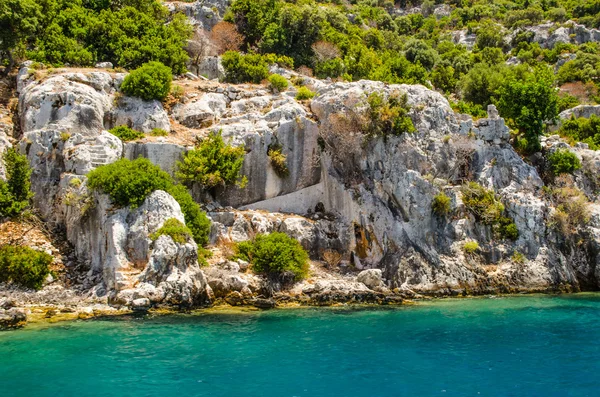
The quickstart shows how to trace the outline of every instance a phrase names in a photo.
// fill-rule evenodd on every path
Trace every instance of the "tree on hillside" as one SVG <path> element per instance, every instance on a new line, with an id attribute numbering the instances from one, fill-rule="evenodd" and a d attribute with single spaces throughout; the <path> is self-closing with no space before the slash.
<path id="1" fill-rule="evenodd" d="M 554 84 L 554 77 L 551 70 L 547 67 L 539 66 L 534 72 L 527 75 L 523 78 L 509 77 L 500 88 L 498 106 L 501 115 L 506 118 L 524 135 L 527 141 L 526 151 L 532 153 L 541 149 L 539 137 L 544 131 L 544 122 L 554 120 L 558 113 L 558 96 Z"/>

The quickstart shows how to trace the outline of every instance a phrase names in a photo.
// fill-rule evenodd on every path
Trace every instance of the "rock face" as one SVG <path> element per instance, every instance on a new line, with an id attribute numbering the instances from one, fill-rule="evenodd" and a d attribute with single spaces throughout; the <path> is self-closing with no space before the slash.
<path id="1" fill-rule="evenodd" d="M 156 128 L 170 132 L 170 124 L 168 116 L 161 103 L 157 100 L 145 101 L 138 98 L 124 97 L 119 100 L 119 106 L 107 115 L 106 114 L 105 128 L 111 128 L 122 125 L 125 125 L 133 129 L 147 133 Z"/>
<path id="2" fill-rule="evenodd" d="M 600 30 L 596 29 L 590 29 L 573 21 L 569 21 L 560 26 L 557 27 L 555 23 L 550 22 L 539 25 L 524 28 L 525 31 L 533 32 L 533 41 L 538 42 L 542 48 L 552 48 L 559 43 L 569 43 L 578 45 L 589 42 L 596 42 L 600 41 Z"/>
<path id="3" fill-rule="evenodd" d="M 20 150 L 26 154 L 32 169 L 32 186 L 35 194 L 33 202 L 47 222 L 66 231 L 67 240 L 74 246 L 78 259 L 88 267 L 90 284 L 98 283 L 95 294 L 107 295 L 114 304 L 131 305 L 139 309 L 147 306 L 139 300 L 147 299 L 152 305 L 161 304 L 192 306 L 205 303 L 208 295 L 207 284 L 198 264 L 197 246 L 192 240 L 184 244 L 175 243 L 170 237 L 162 236 L 152 243 L 149 236 L 159 228 L 166 219 L 173 218 L 184 221 L 179 205 L 169 194 L 159 191 L 152 193 L 138 209 L 115 208 L 108 197 L 89 192 L 85 185 L 87 173 L 96 167 L 116 161 L 125 154 L 131 157 L 145 155 L 165 168 L 173 167 L 184 147 L 150 142 L 147 148 L 130 143 L 126 152 L 120 139 L 104 130 L 114 125 L 124 123 L 142 131 L 157 127 L 169 130 L 169 120 L 160 103 L 126 98 L 115 104 L 112 98 L 123 76 L 105 73 L 71 73 L 53 76 L 39 82 L 26 80 L 26 70 L 21 72 L 20 107 L 22 137 L 19 143 Z"/>
<path id="4" fill-rule="evenodd" d="M 34 203 L 45 220 L 65 231 L 80 261 L 88 265 L 90 285 L 96 285 L 95 294 L 106 294 L 115 305 L 129 305 L 140 311 L 159 304 L 194 306 L 214 298 L 235 304 L 254 304 L 268 306 L 285 298 L 278 295 L 281 285 L 269 285 L 247 272 L 248 263 L 229 262 L 201 271 L 197 261 L 198 248 L 192 241 L 178 244 L 169 237 L 148 238 L 169 218 L 184 219 L 178 204 L 166 192 L 153 192 L 139 208 L 115 208 L 107 197 L 86 190 L 86 174 L 92 169 L 124 157 L 132 159 L 142 155 L 172 174 L 176 160 L 192 145 L 210 133 L 220 132 L 225 140 L 246 150 L 242 173 L 250 178 L 246 188 L 231 186 L 208 193 L 195 186 L 192 196 L 207 207 L 211 220 L 211 244 L 229 244 L 250 239 L 258 233 L 283 232 L 298 240 L 316 261 L 327 251 L 336 251 L 352 276 L 300 282 L 289 292 L 301 302 L 391 302 L 390 289 L 402 294 L 459 294 L 528 291 L 599 289 L 600 207 L 597 203 L 599 157 L 582 144 L 572 149 L 587 167 L 574 174 L 574 183 L 590 198 L 590 226 L 583 231 L 584 247 L 574 247 L 551 225 L 555 205 L 543 191 L 544 183 L 536 168 L 522 160 L 509 143 L 509 130 L 493 105 L 488 108 L 488 117 L 477 120 L 453 112 L 444 96 L 418 85 L 388 85 L 370 80 L 350 83 L 320 81 L 303 77 L 305 84 L 317 94 L 311 101 L 295 101 L 296 88 L 276 94 L 254 85 L 230 86 L 195 79 L 181 103 L 166 111 L 158 104 L 133 100 L 113 101 L 123 76 L 106 72 L 56 74 L 35 82 L 25 67 L 19 74 L 21 135 L 19 147 L 33 166 Z M 405 93 L 416 132 L 367 138 L 360 130 L 368 95 L 375 91 L 385 97 Z M 519 232 L 515 241 L 499 237 L 489 225 L 478 220 L 462 201 L 462 185 L 472 180 L 496 193 Z M 105 129 L 122 122 L 143 130 L 167 121 L 174 129 L 168 137 L 123 143 Z M 288 176 L 277 175 L 268 154 L 270 148 L 278 148 L 286 158 Z M 431 211 L 434 197 L 442 192 L 450 198 L 451 210 L 444 216 Z M 546 151 L 567 145 L 557 138 L 544 140 Z M 465 254 L 463 244 L 475 240 L 480 247 L 475 254 Z M 300 78 L 297 74 L 276 68 L 272 70 L 290 79 Z M 260 295 L 269 302 L 255 300 Z"/>
<path id="5" fill-rule="evenodd" d="M 193 25 L 206 30 L 210 30 L 219 22 L 223 19 L 223 16 L 230 2 L 229 0 L 198 0 L 192 3 L 178 2 L 173 2 L 165 3 L 171 12 L 181 12 L 185 14 Z"/>

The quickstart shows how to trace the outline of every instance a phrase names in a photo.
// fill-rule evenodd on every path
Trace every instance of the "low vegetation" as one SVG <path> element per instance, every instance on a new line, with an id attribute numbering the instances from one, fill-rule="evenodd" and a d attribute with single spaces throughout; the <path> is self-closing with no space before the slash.
<path id="1" fill-rule="evenodd" d="M 592 114 L 589 119 L 583 118 L 572 118 L 564 121 L 558 132 L 561 136 L 568 139 L 571 143 L 582 142 L 588 144 L 591 150 L 600 150 L 600 117 Z"/>
<path id="2" fill-rule="evenodd" d="M 572 173 L 577 170 L 581 168 L 581 163 L 579 159 L 576 154 L 567 149 L 558 149 L 549 155 L 548 158 L 549 165 L 551 170 L 554 175 L 558 175 L 566 173 Z"/>
<path id="3" fill-rule="evenodd" d="M 301 86 L 300 88 L 299 86 L 296 96 L 296 100 L 305 100 L 312 99 L 315 95 L 315 93 L 305 86 Z"/>
<path id="4" fill-rule="evenodd" d="M 188 56 L 184 48 L 193 31 L 184 14 L 171 12 L 158 0 L 131 0 L 73 1 L 51 0 L 38 1 L 30 0 L 8 0 L 0 3 L 0 64 L 11 66 L 26 58 L 49 65 L 60 66 L 68 64 L 74 66 L 93 66 L 97 62 L 111 62 L 115 67 L 136 68 L 149 61 L 159 61 L 170 67 L 177 74 L 184 72 Z"/>
<path id="5" fill-rule="evenodd" d="M 467 254 L 471 255 L 475 253 L 479 250 L 479 244 L 475 241 L 468 241 L 463 244 L 463 251 Z"/>
<path id="6" fill-rule="evenodd" d="M 162 226 L 155 232 L 150 235 L 150 237 L 153 241 L 158 239 L 160 236 L 165 235 L 171 237 L 175 243 L 183 244 L 192 238 L 192 233 L 190 229 L 184 224 L 175 218 L 171 218 L 166 220 Z"/>
<path id="7" fill-rule="evenodd" d="M 157 137 L 165 137 L 169 135 L 169 134 L 166 130 L 159 128 L 153 128 L 149 134 L 149 135 Z"/>
<path id="8" fill-rule="evenodd" d="M 16 149 L 12 148 L 8 148 L 2 156 L 6 171 L 6 181 L 0 179 L 0 217 L 13 217 L 19 214 L 29 206 L 32 196 L 30 178 L 32 172 L 26 156 L 18 153 Z"/>
<path id="9" fill-rule="evenodd" d="M 145 133 L 135 130 L 134 130 L 125 125 L 120 125 L 122 126 L 117 126 L 109 130 L 109 134 L 110 133 L 116 136 L 120 139 L 125 142 L 140 139 L 145 137 Z"/>
<path id="10" fill-rule="evenodd" d="M 553 203 L 556 209 L 553 213 L 550 220 L 549 225 L 560 233 L 565 237 L 569 237 L 582 230 L 588 225 L 591 216 L 588 199 L 582 191 L 573 186 L 572 178 L 566 175 L 563 175 L 557 178 L 556 186 L 549 191 L 549 198 Z"/>
<path id="11" fill-rule="evenodd" d="M 0 248 L 0 282 L 11 282 L 21 286 L 38 290 L 42 287 L 44 281 L 50 272 L 49 266 L 52 262 L 52 258 L 49 254 L 23 246 L 5 245 Z"/>
<path id="12" fill-rule="evenodd" d="M 443 192 L 439 192 L 433 199 L 432 204 L 432 209 L 434 213 L 440 216 L 444 216 L 451 212 L 451 201 L 450 197 Z"/>
<path id="13" fill-rule="evenodd" d="M 205 245 L 208 241 L 210 222 L 206 215 L 194 201 L 185 187 L 174 184 L 169 174 L 163 171 L 159 167 L 152 164 L 148 159 L 140 158 L 135 160 L 121 159 L 113 163 L 99 167 L 89 173 L 87 185 L 90 189 L 103 192 L 109 195 L 114 203 L 120 206 L 130 206 L 134 208 L 142 204 L 148 195 L 157 190 L 162 190 L 170 193 L 179 204 L 184 215 L 186 225 L 191 231 L 195 241 L 200 245 Z"/>
<path id="14" fill-rule="evenodd" d="M 282 153 L 282 149 L 279 145 L 275 145 L 268 149 L 268 155 L 271 165 L 277 174 L 279 176 L 283 178 L 289 176 L 289 170 L 287 164 L 287 156 Z"/>
<path id="15" fill-rule="evenodd" d="M 492 190 L 487 189 L 475 182 L 470 182 L 462 187 L 462 200 L 466 208 L 475 216 L 476 220 L 491 226 L 495 234 L 503 238 L 514 240 L 518 238 L 519 233 L 514 221 L 505 215 L 505 207 Z"/>
<path id="16" fill-rule="evenodd" d="M 368 96 L 367 101 L 368 105 L 365 131 L 370 135 L 376 136 L 397 135 L 414 132 L 415 128 L 411 119 L 408 115 L 410 108 L 407 103 L 407 95 L 403 93 L 391 93 L 388 98 L 377 92 L 373 92 Z"/>
<path id="17" fill-rule="evenodd" d="M 268 79 L 269 83 L 272 90 L 276 92 L 281 92 L 285 91 L 288 87 L 289 84 L 287 79 L 284 77 L 278 74 L 273 74 L 268 77 Z"/>
<path id="18" fill-rule="evenodd" d="M 126 76 L 120 88 L 122 92 L 129 96 L 139 97 L 144 100 L 164 100 L 171 91 L 172 73 L 170 68 L 159 62 L 149 62 L 134 70 Z"/>
<path id="19" fill-rule="evenodd" d="M 245 150 L 243 146 L 235 147 L 228 143 L 225 143 L 220 132 L 211 134 L 205 139 L 194 149 L 187 152 L 181 161 L 177 162 L 176 177 L 179 181 L 185 184 L 190 185 L 195 182 L 200 183 L 204 188 L 211 189 L 219 186 L 223 186 L 235 184 L 243 188 L 247 182 L 247 178 L 240 173 L 244 160 L 245 154 Z"/>
<path id="20" fill-rule="evenodd" d="M 248 261 L 252 264 L 252 268 L 255 273 L 274 274 L 280 274 L 288 272 L 294 275 L 294 280 L 300 280 L 307 277 L 309 268 L 308 254 L 300 244 L 299 242 L 282 233 L 277 232 L 269 234 L 258 234 L 253 241 L 240 242 L 237 247 L 237 256 L 241 259 Z"/>
<path id="21" fill-rule="evenodd" d="M 286 67 L 293 68 L 293 60 L 288 57 L 271 54 L 264 54 L 250 53 L 244 54 L 234 51 L 226 51 L 222 57 L 222 64 L 225 70 L 226 75 L 225 80 L 232 83 L 253 83 L 258 84 L 269 77 L 269 65 L 276 64 Z"/>

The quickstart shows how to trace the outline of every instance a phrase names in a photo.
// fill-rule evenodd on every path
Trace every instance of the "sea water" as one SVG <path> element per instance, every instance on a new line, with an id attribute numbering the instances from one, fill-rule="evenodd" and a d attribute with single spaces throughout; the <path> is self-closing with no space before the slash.
<path id="1" fill-rule="evenodd" d="M 600 294 L 440 300 L 393 308 L 326 308 L 292 309 L 242 313 L 215 313 L 69 322 L 0 333 L 0 396 L 329 396 L 600 396 Z"/>

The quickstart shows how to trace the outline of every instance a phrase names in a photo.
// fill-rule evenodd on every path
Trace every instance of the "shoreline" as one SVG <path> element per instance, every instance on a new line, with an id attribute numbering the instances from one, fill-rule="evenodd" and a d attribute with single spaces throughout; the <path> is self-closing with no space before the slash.
<path id="1" fill-rule="evenodd" d="M 391 308 L 392 309 L 407 306 L 415 307 L 451 301 L 496 299 L 540 296 L 538 297 L 569 296 L 577 297 L 581 296 L 596 295 L 600 296 L 600 291 L 585 291 L 581 292 L 567 292 L 545 293 L 536 292 L 528 293 L 493 294 L 481 295 L 421 297 L 414 299 L 406 299 L 399 303 L 390 303 L 386 304 L 357 302 L 337 303 L 326 305 L 318 305 L 302 304 L 298 302 L 291 302 L 279 304 L 275 308 L 265 309 L 250 305 L 231 306 L 225 302 L 211 306 L 185 310 L 167 307 L 152 308 L 145 311 L 138 311 L 125 308 L 116 308 L 108 306 L 101 308 L 97 304 L 97 308 L 90 310 L 91 306 L 82 306 L 77 309 L 61 307 L 57 305 L 33 305 L 18 308 L 27 311 L 27 319 L 26 323 L 13 327 L 2 329 L 0 331 L 31 330 L 68 322 L 108 319 L 109 320 L 134 316 L 144 318 L 151 318 L 175 315 L 193 316 L 212 315 L 249 315 L 269 311 L 286 311 L 308 309 L 326 309 L 344 308 L 360 310 Z"/>

